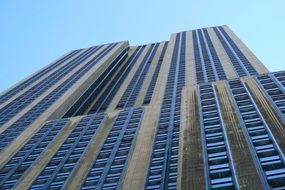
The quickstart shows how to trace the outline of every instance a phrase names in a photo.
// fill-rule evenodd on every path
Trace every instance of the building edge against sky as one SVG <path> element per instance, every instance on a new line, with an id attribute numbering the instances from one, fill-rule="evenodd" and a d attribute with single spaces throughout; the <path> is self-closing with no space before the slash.
<path id="1" fill-rule="evenodd" d="M 169 41 L 136 46 L 130 46 L 128 41 L 102 45 L 71 51 L 36 73 L 0 94 L 0 187 L 4 189 L 54 188 L 75 189 L 83 188 L 110 189 L 278 189 L 285 188 L 285 162 L 284 158 L 285 146 L 285 128 L 284 124 L 285 106 L 285 71 L 271 73 L 226 25 L 175 33 L 171 35 Z"/>

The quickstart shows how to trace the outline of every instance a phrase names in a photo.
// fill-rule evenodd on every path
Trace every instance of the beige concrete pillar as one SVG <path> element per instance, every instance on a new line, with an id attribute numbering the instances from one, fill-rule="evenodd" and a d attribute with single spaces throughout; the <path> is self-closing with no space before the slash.
<path id="1" fill-rule="evenodd" d="M 196 86 L 189 86 L 184 88 L 182 94 L 181 114 L 180 127 L 180 140 L 178 168 L 177 189 L 188 189 L 190 190 L 205 189 L 204 169 L 203 160 L 202 145 L 201 132 L 199 120 L 199 107 L 196 92 Z"/>
<path id="2" fill-rule="evenodd" d="M 185 63 L 186 69 L 186 86 L 191 85 L 193 85 L 197 83 L 196 78 L 195 59 L 194 52 L 192 31 L 188 31 L 187 33 L 186 31 L 186 60 L 185 58 L 186 64 Z"/>

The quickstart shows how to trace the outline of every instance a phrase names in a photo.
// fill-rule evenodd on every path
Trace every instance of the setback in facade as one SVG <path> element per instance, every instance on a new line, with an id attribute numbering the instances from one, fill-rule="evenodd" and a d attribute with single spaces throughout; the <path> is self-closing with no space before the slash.
<path id="1" fill-rule="evenodd" d="M 101 45 L 72 51 L 0 94 L 0 189 L 169 189 L 285 189 L 285 122 L 285 71 L 270 72 L 227 26 L 217 26 L 172 34 L 168 41 L 130 47 L 127 41 Z"/>

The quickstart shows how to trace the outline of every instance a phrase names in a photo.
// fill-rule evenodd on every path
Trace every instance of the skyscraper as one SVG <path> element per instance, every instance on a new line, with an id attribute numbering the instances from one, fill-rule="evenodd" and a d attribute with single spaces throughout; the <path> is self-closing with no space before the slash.
<path id="1" fill-rule="evenodd" d="M 172 34 L 168 41 L 137 46 L 132 46 L 126 41 L 75 50 L 68 53 L 36 73 L 7 90 L 0 95 L 0 185 L 1 189 L 168 189 L 285 189 L 285 162 L 284 158 L 285 148 L 285 71 L 270 72 L 227 26 L 217 26 Z"/>

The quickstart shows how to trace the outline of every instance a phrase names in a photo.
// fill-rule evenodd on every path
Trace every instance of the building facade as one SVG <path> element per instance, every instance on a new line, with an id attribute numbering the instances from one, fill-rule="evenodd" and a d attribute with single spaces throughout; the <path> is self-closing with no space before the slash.
<path id="1" fill-rule="evenodd" d="M 227 26 L 217 26 L 171 34 L 169 41 L 132 46 L 126 41 L 85 48 L 72 51 L 0 94 L 0 189 L 189 189 L 285 189 L 285 71 L 270 72 Z"/>

